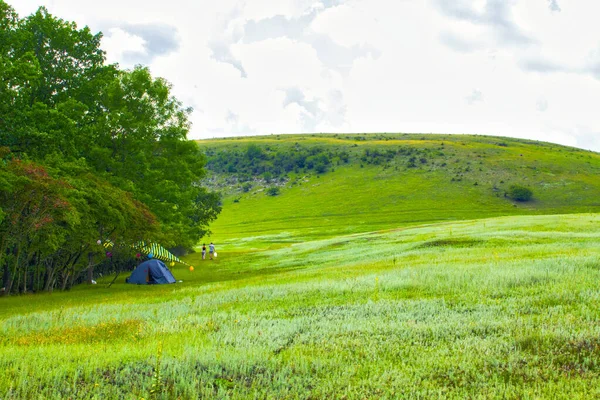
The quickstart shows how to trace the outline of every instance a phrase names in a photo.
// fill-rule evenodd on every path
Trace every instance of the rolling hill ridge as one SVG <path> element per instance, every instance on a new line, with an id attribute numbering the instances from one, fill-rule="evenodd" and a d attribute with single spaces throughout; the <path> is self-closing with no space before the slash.
<path id="1" fill-rule="evenodd" d="M 224 205 L 222 214 L 212 228 L 214 240 L 243 246 L 244 241 L 262 242 L 268 246 L 317 238 L 372 231 L 442 221 L 462 220 L 507 215 L 540 214 L 557 214 L 600 211 L 600 154 L 550 143 L 491 136 L 415 134 L 322 134 L 318 135 L 278 135 L 207 140 L 198 141 L 206 156 L 209 173 L 208 186 L 222 192 Z M 509 194 L 513 184 L 528 188 L 533 192 L 532 200 L 525 202 L 515 201 Z"/>

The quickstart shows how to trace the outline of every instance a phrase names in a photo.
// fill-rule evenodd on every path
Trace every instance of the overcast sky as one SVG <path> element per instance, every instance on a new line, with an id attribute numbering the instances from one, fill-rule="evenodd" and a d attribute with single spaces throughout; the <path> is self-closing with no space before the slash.
<path id="1" fill-rule="evenodd" d="M 23 17 L 44 4 L 53 14 L 104 33 L 103 45 L 109 62 L 117 62 L 126 69 L 140 63 L 150 66 L 154 75 L 164 77 L 174 85 L 174 94 L 193 109 L 191 138 L 204 138 L 258 134 L 314 132 L 418 132 L 486 134 L 538 139 L 600 151 L 600 0 L 178 0 L 7 0 Z"/>

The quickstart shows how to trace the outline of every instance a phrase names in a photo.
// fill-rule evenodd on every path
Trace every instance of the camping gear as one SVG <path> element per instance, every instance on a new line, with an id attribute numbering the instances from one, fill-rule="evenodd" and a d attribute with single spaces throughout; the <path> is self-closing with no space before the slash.
<path id="1" fill-rule="evenodd" d="M 190 265 L 181 260 L 159 244 L 155 243 L 143 242 L 143 241 L 135 244 L 133 247 L 141 253 L 146 254 L 150 257 L 152 254 L 152 258 L 161 260 L 167 263 L 172 261 L 188 266 Z"/>
<path id="2" fill-rule="evenodd" d="M 157 259 L 151 259 L 141 263 L 137 267 L 132 273 L 130 277 L 126 279 L 126 283 L 135 284 L 162 284 L 175 283 L 176 281 L 174 277 L 166 265 L 161 261 Z"/>
<path id="3" fill-rule="evenodd" d="M 160 260 L 166 262 L 172 261 L 188 266 L 190 265 L 181 260 L 170 252 L 160 245 L 156 243 L 150 243 L 142 241 L 131 245 L 132 249 L 137 250 L 136 257 L 141 258 L 142 254 L 146 254 L 148 258 L 152 258 Z M 115 245 L 108 239 L 103 242 L 103 245 L 107 251 Z"/>

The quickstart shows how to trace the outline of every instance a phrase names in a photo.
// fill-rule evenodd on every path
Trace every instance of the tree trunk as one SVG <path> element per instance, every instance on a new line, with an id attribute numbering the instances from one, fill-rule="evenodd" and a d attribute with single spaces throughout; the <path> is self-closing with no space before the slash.
<path id="1" fill-rule="evenodd" d="M 117 262 L 117 270 L 114 279 L 109 283 L 107 287 L 110 288 L 114 282 L 115 282 L 119 275 L 121 271 L 121 268 L 119 268 L 120 264 L 120 263 Z M 110 264 L 113 265 L 113 259 L 111 258 Z"/>
<path id="2" fill-rule="evenodd" d="M 39 291 L 40 275 L 40 268 L 39 257 L 38 259 L 38 263 L 37 261 L 36 266 L 34 274 L 34 278 L 32 284 L 32 290 L 34 293 Z"/>
<path id="3" fill-rule="evenodd" d="M 65 275 L 65 273 L 63 273 L 63 279 L 61 287 L 61 289 L 63 292 L 66 288 L 70 277 L 70 273 L 68 270 Z"/>
<path id="4" fill-rule="evenodd" d="M 17 276 L 17 292 L 19 286 L 20 274 L 18 274 L 18 268 L 20 252 L 20 250 L 18 247 L 14 250 L 16 254 L 16 260 L 12 270 L 11 277 Z M 12 286 L 14 282 L 14 278 L 10 280 L 9 285 L 7 285 L 6 290 L 9 294 L 12 290 Z"/>
<path id="5" fill-rule="evenodd" d="M 46 270 L 46 279 L 43 290 L 46 291 L 51 292 L 52 290 L 51 285 L 53 285 L 55 270 L 55 260 L 54 260 L 48 265 L 47 263 Z"/>
<path id="6" fill-rule="evenodd" d="M 27 285 L 28 265 L 26 265 L 23 269 L 23 292 L 21 293 L 26 293 L 27 291 Z"/>
<path id="7" fill-rule="evenodd" d="M 8 263 L 7 262 L 4 266 L 3 279 L 4 289 L 0 294 L 4 296 L 8 296 L 9 294 L 9 289 L 12 284 L 11 273 Z"/>
<path id="8" fill-rule="evenodd" d="M 15 288 L 17 294 L 19 294 L 20 285 L 21 277 L 20 271 L 16 270 L 17 280 Z"/>
<path id="9" fill-rule="evenodd" d="M 68 284 L 66 290 L 70 290 L 74 285 L 75 281 L 77 280 L 81 273 L 81 272 L 76 273 L 74 267 L 71 272 L 70 277 L 68 280 Z"/>
<path id="10" fill-rule="evenodd" d="M 93 254 L 94 253 L 90 252 L 88 254 L 88 263 L 87 278 L 87 282 L 88 284 L 92 284 L 93 278 L 93 272 L 94 268 L 93 261 Z"/>

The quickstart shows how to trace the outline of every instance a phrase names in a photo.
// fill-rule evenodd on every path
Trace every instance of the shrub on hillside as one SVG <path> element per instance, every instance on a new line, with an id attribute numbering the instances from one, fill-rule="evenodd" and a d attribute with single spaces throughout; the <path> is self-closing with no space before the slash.
<path id="1" fill-rule="evenodd" d="M 324 164 L 320 162 L 316 164 L 315 165 L 315 170 L 318 174 L 322 174 L 326 172 L 327 172 L 327 166 Z"/>
<path id="2" fill-rule="evenodd" d="M 517 201 L 524 202 L 531 200 L 533 193 L 529 188 L 523 186 L 517 185 L 511 185 L 508 191 L 508 196 L 512 199 Z"/>
<path id="3" fill-rule="evenodd" d="M 279 195 L 280 191 L 280 189 L 278 187 L 274 186 L 275 187 L 271 187 L 267 190 L 266 194 L 270 196 L 275 196 Z"/>
<path id="4" fill-rule="evenodd" d="M 273 177 L 272 173 L 267 171 L 263 173 L 263 179 L 268 183 L 270 183 L 273 178 Z"/>

